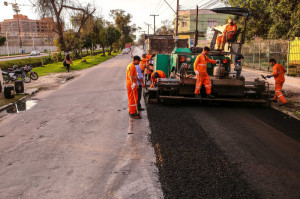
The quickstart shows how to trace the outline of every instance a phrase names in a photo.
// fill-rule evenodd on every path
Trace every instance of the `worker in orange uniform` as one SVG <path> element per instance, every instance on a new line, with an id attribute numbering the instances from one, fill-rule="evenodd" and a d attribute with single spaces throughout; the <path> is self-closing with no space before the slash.
<path id="1" fill-rule="evenodd" d="M 138 92 L 137 85 L 137 73 L 135 65 L 137 65 L 139 64 L 141 59 L 140 58 L 139 56 L 134 56 L 133 59 L 132 63 L 131 63 L 127 66 L 126 75 L 126 84 L 128 96 L 128 100 L 129 104 L 128 103 L 129 109 L 129 114 L 131 118 L 137 119 L 141 119 L 141 117 L 138 112 L 137 109 Z"/>
<path id="2" fill-rule="evenodd" d="M 206 89 L 206 93 L 208 98 L 214 98 L 213 94 L 212 96 L 211 93 L 211 87 L 212 89 L 211 82 L 209 76 L 207 72 L 207 63 L 215 64 L 220 60 L 212 60 L 207 57 L 208 53 L 209 55 L 210 48 L 206 47 L 204 47 L 203 52 L 199 55 L 197 57 L 194 63 L 194 71 L 196 75 L 197 81 L 196 80 L 195 93 L 194 91 L 195 97 L 200 97 L 200 92 L 202 84 L 204 85 Z"/>
<path id="3" fill-rule="evenodd" d="M 140 65 L 139 65 L 141 69 L 143 74 L 144 74 L 145 69 L 147 64 L 147 60 L 148 61 L 146 57 L 146 54 L 144 54 L 143 53 L 142 58 L 140 62 Z"/>
<path id="4" fill-rule="evenodd" d="M 150 87 L 151 88 L 155 87 L 153 86 L 157 84 L 157 78 L 166 78 L 166 74 L 162 71 L 161 70 L 157 70 L 151 74 L 151 79 L 152 83 Z"/>
<path id="5" fill-rule="evenodd" d="M 146 56 L 147 60 L 147 61 L 148 66 L 150 61 L 152 57 L 153 56 L 149 53 L 152 51 L 149 50 Z"/>
<path id="6" fill-rule="evenodd" d="M 282 65 L 278 64 L 277 64 L 275 59 L 271 58 L 269 61 L 271 67 L 272 65 L 273 69 L 273 73 L 272 75 L 268 75 L 265 77 L 269 78 L 274 77 L 275 81 L 275 96 L 271 99 L 273 102 L 277 102 L 278 98 L 281 103 L 280 106 L 283 106 L 287 104 L 287 102 L 285 98 L 282 93 L 282 88 L 285 81 L 284 72 L 285 74 L 286 70 Z"/>
<path id="7" fill-rule="evenodd" d="M 231 17 L 228 21 L 228 23 L 224 30 L 222 35 L 218 37 L 217 38 L 217 43 L 218 49 L 224 50 L 225 43 L 226 43 L 228 39 L 232 39 L 235 34 L 236 34 L 237 28 L 236 24 L 233 23 L 233 19 Z"/>

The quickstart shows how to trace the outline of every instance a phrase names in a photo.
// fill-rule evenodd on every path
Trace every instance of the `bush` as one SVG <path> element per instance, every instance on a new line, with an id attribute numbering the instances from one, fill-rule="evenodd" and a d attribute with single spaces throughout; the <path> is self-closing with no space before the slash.
<path id="1" fill-rule="evenodd" d="M 10 68 L 15 65 L 22 66 L 27 65 L 31 65 L 33 67 L 37 67 L 42 66 L 42 59 L 40 58 L 28 58 L 24 59 L 19 59 L 7 61 L 0 62 L 0 66 L 1 70 L 8 70 L 6 69 Z"/>
<path id="2" fill-rule="evenodd" d="M 43 65 L 49 64 L 54 62 L 54 61 L 53 57 L 49 55 L 50 56 L 42 57 L 42 61 Z"/>

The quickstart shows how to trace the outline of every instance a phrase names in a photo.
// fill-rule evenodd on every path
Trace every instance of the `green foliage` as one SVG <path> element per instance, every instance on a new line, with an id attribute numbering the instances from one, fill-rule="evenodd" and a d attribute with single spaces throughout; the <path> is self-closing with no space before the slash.
<path id="1" fill-rule="evenodd" d="M 113 44 L 117 42 L 121 37 L 121 33 L 119 29 L 118 29 L 112 25 L 110 25 L 107 29 L 106 40 L 107 44 L 110 48 L 109 52 L 108 52 L 110 56 L 112 49 L 113 51 Z"/>
<path id="2" fill-rule="evenodd" d="M 41 66 L 42 66 L 42 59 L 40 58 L 28 58 L 24 59 L 19 59 L 7 61 L 0 62 L 0 66 L 1 70 L 8 70 L 6 69 L 10 68 L 15 65 L 22 66 L 26 65 L 30 65 L 34 67 Z"/>
<path id="3" fill-rule="evenodd" d="M 75 60 L 73 60 L 73 65 L 71 65 L 70 69 L 72 70 L 80 70 L 92 67 L 93 66 L 97 65 L 113 57 L 119 53 L 112 53 L 114 54 L 110 55 L 104 57 L 100 55 L 98 55 L 94 56 L 94 60 L 92 56 L 88 56 L 84 58 L 87 61 L 83 63 L 81 59 Z M 57 62 L 59 63 L 54 63 L 46 65 L 43 67 L 38 67 L 33 69 L 33 71 L 37 72 L 39 76 L 44 76 L 49 74 L 52 73 L 66 72 L 66 68 L 63 66 L 62 62 Z"/>
<path id="4" fill-rule="evenodd" d="M 116 26 L 121 32 L 122 33 L 121 37 L 120 41 L 121 39 L 122 48 L 126 47 L 125 46 L 125 43 L 131 43 L 134 41 L 135 37 L 136 36 L 132 34 L 137 30 L 136 24 L 130 25 L 132 16 L 131 14 L 125 14 L 125 11 L 120 9 L 115 9 L 117 10 L 112 10 L 110 11 L 110 15 L 115 21 Z"/>
<path id="5" fill-rule="evenodd" d="M 225 0 L 233 7 L 237 7 L 246 8 L 250 10 L 251 14 L 249 18 L 247 29 L 246 38 L 248 40 L 252 40 L 256 36 L 267 39 L 291 39 L 295 37 L 300 36 L 300 0 Z M 239 18 L 239 25 L 241 28 L 243 23 L 241 18 Z"/>
<path id="6" fill-rule="evenodd" d="M 6 37 L 1 37 L 0 35 L 0 46 L 3 46 L 4 45 L 6 41 Z"/>
<path id="7" fill-rule="evenodd" d="M 53 57 L 49 55 L 50 56 L 42 57 L 42 61 L 43 65 L 51 63 L 55 62 L 54 61 Z"/>

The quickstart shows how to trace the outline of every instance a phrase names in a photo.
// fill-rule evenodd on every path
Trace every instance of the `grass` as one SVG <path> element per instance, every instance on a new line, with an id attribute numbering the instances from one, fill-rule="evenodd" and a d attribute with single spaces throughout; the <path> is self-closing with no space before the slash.
<path id="1" fill-rule="evenodd" d="M 118 54 L 120 53 L 119 52 L 115 53 L 112 53 L 112 55 L 106 55 L 105 57 L 101 56 L 101 54 L 94 56 L 94 60 L 92 57 L 93 56 L 89 56 L 82 58 L 86 60 L 86 62 L 81 62 L 82 59 L 76 60 L 73 61 L 73 65 L 71 65 L 70 70 L 71 71 L 75 71 L 79 70 L 86 69 L 99 64 L 113 57 Z M 36 72 L 37 72 L 39 76 L 43 76 L 47 75 L 51 73 L 57 73 L 66 72 L 66 70 L 61 61 L 57 63 L 54 63 L 46 65 L 42 67 L 37 67 L 32 70 Z"/>
<path id="2" fill-rule="evenodd" d="M 27 95 L 23 94 L 16 94 L 13 99 L 5 99 L 3 93 L 0 97 L 0 107 L 1 107 L 7 104 L 16 102 L 23 97 Z"/>

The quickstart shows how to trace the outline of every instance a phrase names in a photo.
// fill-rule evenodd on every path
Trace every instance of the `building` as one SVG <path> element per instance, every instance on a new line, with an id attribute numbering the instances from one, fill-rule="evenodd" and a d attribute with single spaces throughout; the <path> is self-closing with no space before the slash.
<path id="1" fill-rule="evenodd" d="M 51 46 L 53 45 L 53 40 L 56 35 L 54 29 L 55 31 L 55 21 L 51 18 L 43 18 L 39 20 L 33 20 L 24 15 L 20 14 L 18 15 L 14 15 L 12 19 L 7 19 L 0 23 L 0 32 L 2 36 L 6 36 L 7 33 L 7 38 L 9 45 L 14 46 L 19 46 L 21 41 L 23 46 L 42 46 L 46 45 Z M 20 29 L 20 35 L 19 32 L 19 27 Z"/>
<path id="2" fill-rule="evenodd" d="M 222 14 L 217 14 L 213 12 L 208 9 L 199 9 L 198 14 L 198 46 L 202 46 L 200 45 L 207 42 L 207 33 L 208 29 L 219 25 L 223 25 L 227 23 L 227 21 L 228 15 Z M 196 9 L 192 10 L 180 10 L 179 12 L 178 33 L 179 39 L 188 39 L 190 44 L 188 45 L 193 46 L 194 35 L 196 27 Z"/>

